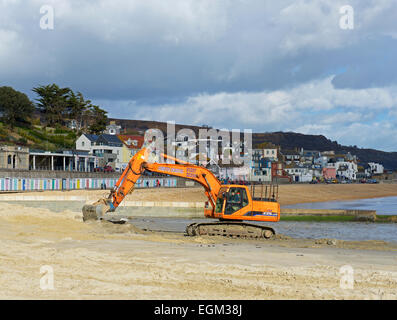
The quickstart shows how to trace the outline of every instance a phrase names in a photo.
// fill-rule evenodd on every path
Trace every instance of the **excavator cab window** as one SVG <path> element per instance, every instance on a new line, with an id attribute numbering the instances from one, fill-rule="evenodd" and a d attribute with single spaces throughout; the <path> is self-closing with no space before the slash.
<path id="1" fill-rule="evenodd" d="M 244 188 L 232 187 L 227 194 L 226 197 L 225 215 L 230 215 L 236 212 L 242 208 L 248 205 L 248 199 L 246 191 Z"/>
<path id="2" fill-rule="evenodd" d="M 222 213 L 224 201 L 225 200 L 227 195 L 226 191 L 227 189 L 225 188 L 223 188 L 219 191 L 217 200 L 215 206 L 215 212 L 218 213 Z"/>
<path id="3" fill-rule="evenodd" d="M 217 213 L 221 213 L 223 208 L 224 198 L 225 197 L 219 196 L 217 199 L 215 208 L 215 212 Z"/>

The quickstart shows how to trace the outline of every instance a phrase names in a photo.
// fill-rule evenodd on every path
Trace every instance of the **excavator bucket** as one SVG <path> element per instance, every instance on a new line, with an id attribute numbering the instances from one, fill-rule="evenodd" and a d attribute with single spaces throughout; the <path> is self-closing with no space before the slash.
<path id="1" fill-rule="evenodd" d="M 102 199 L 91 205 L 86 205 L 82 208 L 83 216 L 83 220 L 84 222 L 90 220 L 100 220 L 106 213 L 110 211 L 110 205 L 109 205 L 107 200 L 106 199 Z"/>

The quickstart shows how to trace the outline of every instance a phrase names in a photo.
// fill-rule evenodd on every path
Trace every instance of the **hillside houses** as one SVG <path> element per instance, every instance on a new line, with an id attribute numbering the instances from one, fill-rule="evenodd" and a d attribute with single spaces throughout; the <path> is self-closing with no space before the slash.
<path id="1" fill-rule="evenodd" d="M 241 180 L 264 183 L 281 182 L 309 183 L 315 181 L 355 181 L 383 174 L 384 170 L 382 164 L 372 162 L 368 164 L 360 163 L 356 156 L 349 153 L 345 154 L 336 153 L 332 150 L 327 151 L 307 150 L 300 148 L 289 150 L 284 150 L 277 146 L 270 143 L 263 143 L 257 148 L 252 148 L 250 161 L 243 166 L 231 163 L 233 146 L 222 146 L 222 140 L 210 138 L 202 139 L 186 136 L 179 136 L 173 139 L 165 139 L 164 150 L 167 150 L 167 144 L 171 144 L 175 152 L 175 157 L 194 164 L 209 167 L 220 179 L 231 180 Z M 143 136 L 117 134 L 122 128 L 112 123 L 102 135 L 94 135 L 84 134 L 76 140 L 76 148 L 98 157 L 100 165 L 110 165 L 118 171 L 124 170 L 133 155 L 142 148 L 144 142 Z M 242 154 L 242 144 L 239 153 Z"/>
<path id="2" fill-rule="evenodd" d="M 207 167 L 215 173 L 220 179 L 262 183 L 295 183 L 326 182 L 346 182 L 363 181 L 367 179 L 382 179 L 387 172 L 382 164 L 374 162 L 364 163 L 353 154 L 336 152 L 332 150 L 326 151 L 306 150 L 302 148 L 284 150 L 280 147 L 269 143 L 264 143 L 248 151 L 244 149 L 242 143 L 234 145 L 222 145 L 222 138 L 207 138 L 201 139 L 185 137 L 177 137 L 177 139 L 165 140 L 164 151 L 167 151 L 170 142 L 175 149 L 175 157 L 191 163 Z M 54 152 L 35 150 L 3 149 L 2 168 L 7 169 L 80 171 L 84 172 L 101 171 L 96 168 L 112 167 L 117 172 L 124 171 L 130 160 L 144 145 L 144 136 L 138 135 L 116 134 L 124 131 L 114 124 L 108 126 L 107 130 L 98 135 L 90 134 L 82 134 L 76 141 L 76 150 L 61 150 Z M 243 158 L 243 152 L 249 155 L 244 163 L 233 163 L 233 155 L 239 155 Z"/>
<path id="3" fill-rule="evenodd" d="M 264 168 L 273 168 L 272 173 L 272 182 L 276 175 L 284 176 L 287 175 L 291 182 L 299 182 L 306 183 L 315 181 L 355 181 L 381 175 L 384 171 L 383 165 L 377 163 L 361 164 L 359 166 L 359 161 L 356 156 L 349 153 L 345 154 L 336 154 L 333 150 L 321 152 L 314 150 L 304 150 L 303 148 L 292 150 L 282 150 L 278 148 L 278 159 L 265 157 L 264 150 L 253 149 L 251 170 L 252 174 L 251 181 L 270 181 L 265 178 Z M 365 164 L 365 170 L 358 170 Z"/>
<path id="4" fill-rule="evenodd" d="M 176 147 L 176 156 L 182 158 L 187 155 L 188 149 L 190 155 L 195 155 L 188 162 L 210 167 L 221 179 L 231 180 L 235 179 L 262 183 L 281 182 L 286 182 L 309 183 L 315 181 L 356 181 L 362 178 L 368 178 L 374 175 L 382 172 L 383 168 L 381 164 L 372 163 L 365 172 L 365 176 L 361 177 L 359 171 L 359 161 L 356 156 L 349 153 L 345 154 L 338 154 L 331 150 L 322 152 L 315 150 L 306 150 L 302 148 L 291 150 L 282 150 L 280 147 L 269 144 L 264 144 L 262 148 L 252 148 L 249 168 L 245 168 L 237 165 L 222 165 L 223 163 L 225 152 L 214 152 L 211 148 L 213 142 L 217 145 L 220 151 L 222 146 L 220 140 L 212 141 L 204 141 L 207 147 L 205 155 L 208 161 L 203 162 L 197 162 L 198 150 L 199 140 L 186 138 L 172 142 Z"/>

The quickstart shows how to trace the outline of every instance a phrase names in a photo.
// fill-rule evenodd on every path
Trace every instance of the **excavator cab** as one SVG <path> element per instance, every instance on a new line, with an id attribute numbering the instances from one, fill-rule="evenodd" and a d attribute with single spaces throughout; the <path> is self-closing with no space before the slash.
<path id="1" fill-rule="evenodd" d="M 231 187 L 223 187 L 220 191 L 216 202 L 215 213 L 217 215 L 231 215 L 245 207 L 249 205 L 248 195 L 244 187 L 239 186 Z"/>
<path id="2" fill-rule="evenodd" d="M 277 201 L 278 191 L 278 186 L 272 185 L 261 185 L 257 186 L 251 185 L 250 187 L 242 185 L 225 185 L 220 188 L 216 202 L 214 212 L 208 208 L 205 209 L 205 217 L 212 218 L 235 220 L 272 221 L 279 221 L 280 217 L 280 207 Z"/>
<path id="3" fill-rule="evenodd" d="M 241 210 L 249 205 L 249 202 L 247 193 L 244 187 L 239 186 L 237 187 L 230 187 L 229 190 L 226 195 L 226 199 L 224 209 L 224 215 L 231 215 Z"/>

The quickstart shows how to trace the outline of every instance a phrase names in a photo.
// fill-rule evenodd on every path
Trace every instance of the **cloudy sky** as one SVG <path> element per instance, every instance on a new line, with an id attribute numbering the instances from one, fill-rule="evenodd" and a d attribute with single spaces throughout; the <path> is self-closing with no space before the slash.
<path id="1" fill-rule="evenodd" d="M 9 85 L 26 93 L 34 100 L 31 88 L 38 85 L 53 83 L 80 91 L 88 98 L 107 110 L 111 117 L 165 121 L 170 120 L 186 124 L 206 124 L 219 128 L 248 128 L 255 132 L 288 131 L 324 135 L 343 144 L 397 152 L 397 1 L 391 0 L 131 0 L 0 0 L 0 86 Z M 340 28 L 345 20 L 339 9 L 348 4 L 354 9 L 353 29 Z M 42 5 L 50 5 L 54 10 L 54 28 L 45 30 L 40 27 L 40 21 L 48 26 L 47 11 L 39 12 Z"/>

